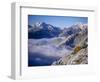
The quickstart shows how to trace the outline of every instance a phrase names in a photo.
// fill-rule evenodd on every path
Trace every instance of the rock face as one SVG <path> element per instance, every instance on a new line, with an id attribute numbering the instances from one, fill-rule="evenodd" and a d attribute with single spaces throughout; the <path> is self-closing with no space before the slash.
<path id="1" fill-rule="evenodd" d="M 75 46 L 70 54 L 66 54 L 66 56 L 64 56 L 57 61 L 53 62 L 53 65 L 71 65 L 84 64 L 88 64 L 88 47 L 87 38 L 88 40 L 87 36 L 87 32 L 85 31 L 81 31 L 83 32 L 79 32 L 74 40 L 74 41 L 78 43 L 75 44 Z"/>
<path id="2" fill-rule="evenodd" d="M 88 64 L 88 59 L 87 48 L 83 48 L 85 49 L 80 49 L 76 54 L 72 53 L 68 55 L 63 57 L 59 60 L 53 63 L 53 65 L 70 65 L 83 64 Z"/>

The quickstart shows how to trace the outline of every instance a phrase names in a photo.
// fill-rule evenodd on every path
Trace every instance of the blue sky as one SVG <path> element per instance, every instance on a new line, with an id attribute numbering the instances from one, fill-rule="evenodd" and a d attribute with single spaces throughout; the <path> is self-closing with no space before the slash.
<path id="1" fill-rule="evenodd" d="M 74 17 L 70 16 L 54 16 L 40 15 L 28 15 L 28 24 L 31 25 L 37 22 L 44 22 L 48 24 L 52 24 L 51 25 L 64 28 L 65 27 L 70 26 L 77 23 L 87 24 L 88 22 L 88 17 L 78 17 L 72 16 Z"/>

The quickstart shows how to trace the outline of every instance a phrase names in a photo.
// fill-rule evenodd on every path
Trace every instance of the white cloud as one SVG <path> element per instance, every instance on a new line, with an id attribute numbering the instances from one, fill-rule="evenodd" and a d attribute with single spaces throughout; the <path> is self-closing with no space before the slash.
<path id="1" fill-rule="evenodd" d="M 65 48 L 58 49 L 56 46 L 58 46 L 54 44 L 56 43 L 51 42 L 52 44 L 47 43 L 49 44 L 39 45 L 34 45 L 37 44 L 39 41 L 35 41 L 34 39 L 34 41 L 30 40 L 29 43 L 29 52 L 32 53 L 38 53 L 48 56 L 61 57 L 65 55 L 67 55 L 67 53 L 71 52 Z M 46 40 L 47 40 L 47 39 L 46 38 Z M 52 39 L 52 41 L 53 41 L 53 40 Z M 35 44 L 34 44 L 34 43 L 35 43 Z"/>

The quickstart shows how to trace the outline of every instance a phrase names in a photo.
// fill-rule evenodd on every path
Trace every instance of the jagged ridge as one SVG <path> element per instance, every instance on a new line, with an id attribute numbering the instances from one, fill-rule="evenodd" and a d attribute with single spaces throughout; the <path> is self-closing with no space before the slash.
<path id="1" fill-rule="evenodd" d="M 57 61 L 53 62 L 53 65 L 69 65 L 82 64 L 88 64 L 88 47 L 87 38 L 88 40 L 87 36 L 87 32 L 86 31 L 82 32 L 84 31 L 80 32 L 79 35 L 78 33 L 75 39 L 75 40 L 79 42 L 75 45 L 75 48 L 73 48 L 72 52 L 69 54 L 66 53 L 67 55 L 61 58 Z"/>

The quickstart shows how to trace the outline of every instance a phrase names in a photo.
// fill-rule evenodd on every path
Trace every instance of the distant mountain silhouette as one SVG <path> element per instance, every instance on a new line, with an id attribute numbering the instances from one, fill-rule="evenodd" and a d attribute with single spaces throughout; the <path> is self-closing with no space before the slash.
<path id="1" fill-rule="evenodd" d="M 60 37 L 65 36 L 66 36 L 66 37 L 70 35 L 75 34 L 88 27 L 87 26 L 87 25 L 79 23 L 77 24 L 75 24 L 69 27 L 63 29 L 63 32 L 59 35 Z"/>
<path id="2" fill-rule="evenodd" d="M 30 39 L 31 38 L 35 39 L 48 38 L 56 37 L 60 34 L 62 30 L 60 28 L 52 26 L 52 25 L 44 23 L 44 22 L 40 23 L 36 23 L 33 25 L 34 26 L 28 25 L 28 38 Z"/>

